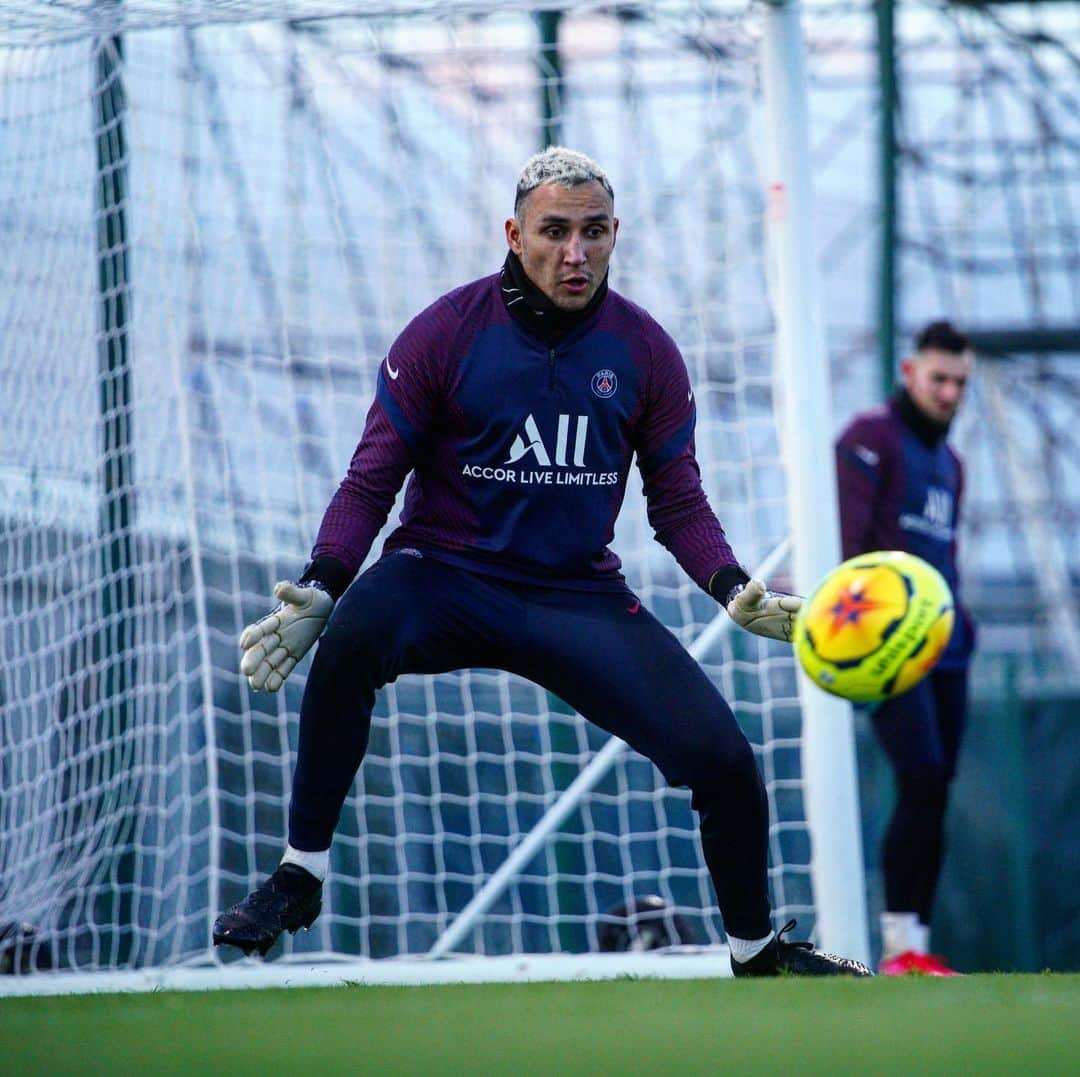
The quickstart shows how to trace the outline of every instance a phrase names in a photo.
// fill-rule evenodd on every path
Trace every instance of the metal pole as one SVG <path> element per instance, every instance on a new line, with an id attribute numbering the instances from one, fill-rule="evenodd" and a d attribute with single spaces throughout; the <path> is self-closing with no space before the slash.
<path id="1" fill-rule="evenodd" d="M 113 838 L 116 859 L 110 873 L 112 888 L 108 918 L 116 932 L 111 944 L 110 964 L 124 964 L 131 951 L 132 894 L 133 854 L 127 846 L 133 821 L 132 809 L 123 802 L 131 762 L 128 664 L 134 648 L 134 584 L 131 528 L 133 521 L 133 442 L 129 337 L 130 293 L 126 212 L 127 190 L 127 154 L 124 129 L 126 102 L 122 79 L 122 39 L 118 36 L 96 41 L 94 100 L 94 115 L 97 162 L 97 250 L 99 281 L 98 362 L 99 366 L 102 470 L 102 500 L 100 526 L 102 550 L 101 626 L 99 632 L 104 744 L 108 744 L 108 766 L 114 781 L 102 811 L 122 813 Z"/>
<path id="2" fill-rule="evenodd" d="M 545 149 L 549 146 L 562 144 L 561 114 L 563 91 L 561 58 L 558 42 L 558 31 L 563 12 L 545 11 L 536 15 L 540 32 L 540 51 L 538 61 L 541 103 L 541 131 L 540 150 Z"/>
<path id="3" fill-rule="evenodd" d="M 876 5 L 878 38 L 880 115 L 880 138 L 879 142 L 881 222 L 879 292 L 879 324 L 878 328 L 881 394 L 884 399 L 892 394 L 895 378 L 895 358 L 897 283 L 896 269 L 898 224 L 896 159 L 897 155 L 896 125 L 899 101 L 895 47 L 895 0 L 881 0 Z"/>

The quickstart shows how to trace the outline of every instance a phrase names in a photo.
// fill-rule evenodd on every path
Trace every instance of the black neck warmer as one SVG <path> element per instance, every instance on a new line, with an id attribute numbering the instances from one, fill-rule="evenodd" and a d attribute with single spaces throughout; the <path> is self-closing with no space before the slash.
<path id="1" fill-rule="evenodd" d="M 513 251 L 508 251 L 501 273 L 501 285 L 503 302 L 513 317 L 529 331 L 548 340 L 553 340 L 588 320 L 602 304 L 608 292 L 607 274 L 585 307 L 575 311 L 565 311 L 557 307 L 527 276 L 519 259 Z"/>
<path id="2" fill-rule="evenodd" d="M 901 387 L 893 397 L 899 416 L 904 423 L 928 448 L 934 448 L 948 433 L 951 423 L 941 423 L 934 420 L 921 411 L 905 389 Z"/>

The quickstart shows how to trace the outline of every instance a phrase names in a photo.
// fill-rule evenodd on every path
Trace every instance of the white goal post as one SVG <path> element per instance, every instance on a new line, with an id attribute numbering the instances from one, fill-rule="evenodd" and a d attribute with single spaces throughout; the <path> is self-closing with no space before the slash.
<path id="1" fill-rule="evenodd" d="M 807 253 L 819 250 L 815 235 L 806 66 L 798 3 L 778 1 L 768 4 L 763 41 L 763 76 L 768 151 L 766 181 L 769 194 L 768 231 L 773 253 L 777 329 L 776 356 L 791 523 L 795 587 L 805 595 L 840 559 L 841 548 L 835 464 L 831 448 L 834 423 L 817 260 Z M 803 759 L 807 815 L 814 847 L 812 866 L 821 943 L 835 951 L 868 963 L 869 951 L 853 721 L 851 704 L 818 690 L 800 668 L 798 672 L 803 719 Z"/>
<path id="2" fill-rule="evenodd" d="M 320 917 L 312 931 L 284 939 L 264 965 L 212 949 L 212 919 L 274 869 L 283 845 L 305 662 L 276 697 L 251 694 L 237 668 L 239 630 L 264 611 L 274 580 L 296 576 L 358 436 L 384 350 L 412 315 L 448 288 L 497 269 L 517 170 L 546 131 L 598 158 L 612 175 L 621 225 L 612 285 L 651 311 L 679 342 L 695 385 L 702 480 L 740 558 L 782 587 L 807 587 L 836 560 L 828 379 L 815 279 L 798 5 L 736 2 L 579 4 L 560 13 L 557 66 L 533 15 L 556 4 L 356 4 L 246 0 L 215 8 L 163 2 L 64 9 L 21 3 L 0 18 L 0 236 L 0 373 L 10 414 L 0 436 L 0 926 L 27 924 L 34 942 L 19 958 L 41 973 L 0 978 L 0 993 L 338 981 L 346 965 L 373 982 L 512 977 L 513 959 L 532 976 L 664 975 L 722 974 L 724 938 L 686 790 L 668 789 L 654 768 L 531 684 L 492 669 L 399 680 L 379 695 L 368 755 L 341 817 Z M 771 893 L 778 922 L 793 916 L 821 946 L 865 960 L 866 914 L 849 713 L 801 682 L 790 648 L 736 631 L 653 539 L 635 477 L 614 541 L 631 585 L 714 677 L 755 748 L 770 798 Z M 692 939 L 670 956 L 598 954 L 600 931 L 620 904 L 658 894 Z"/>

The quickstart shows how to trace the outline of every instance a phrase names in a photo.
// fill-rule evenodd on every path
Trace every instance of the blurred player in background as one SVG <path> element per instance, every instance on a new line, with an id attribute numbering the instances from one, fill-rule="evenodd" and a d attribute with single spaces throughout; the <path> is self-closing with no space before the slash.
<path id="1" fill-rule="evenodd" d="M 263 885 L 215 921 L 214 942 L 265 953 L 282 931 L 309 926 L 319 913 L 331 842 L 345 798 L 366 750 L 375 692 L 404 673 L 435 673 L 468 667 L 501 668 L 534 681 L 655 762 L 670 783 L 691 788 L 705 853 L 738 976 L 870 974 L 864 966 L 786 940 L 773 930 L 767 882 L 768 806 L 754 756 L 729 707 L 692 657 L 627 587 L 618 558 L 608 549 L 635 453 L 656 537 L 743 628 L 770 638 L 789 641 L 800 598 L 770 593 L 741 569 L 704 494 L 694 453 L 695 396 L 677 345 L 649 315 L 608 287 L 608 266 L 618 231 L 610 182 L 598 165 L 580 154 L 555 146 L 528 160 L 519 178 L 513 216 L 504 223 L 509 252 L 500 272 L 457 288 L 420 313 L 399 336 L 379 370 L 376 397 L 346 476 L 327 509 L 309 563 L 299 580 L 276 585 L 279 608 L 243 633 L 241 668 L 253 688 L 275 691 L 316 640 L 320 639 L 303 697 L 287 846 L 281 865 Z M 354 579 L 410 471 L 401 520 L 373 567 Z"/>
<path id="2" fill-rule="evenodd" d="M 962 400 L 973 368 L 973 354 L 966 337 L 946 321 L 928 324 L 916 337 L 914 354 L 901 361 L 903 385 L 886 405 L 857 415 L 842 433 L 836 446 L 844 558 L 882 549 L 904 550 L 920 557 L 942 572 L 956 599 L 957 620 L 948 647 L 931 674 L 913 689 L 876 707 L 870 720 L 895 773 L 898 799 L 886 833 L 882 854 L 886 907 L 881 920 L 883 954 L 880 971 L 889 974 L 919 972 L 934 975 L 954 974 L 929 951 L 929 923 L 944 852 L 944 823 L 949 787 L 954 776 L 966 718 L 968 666 L 975 639 L 971 619 L 959 603 L 956 536 L 963 483 L 963 463 L 945 439 Z"/>

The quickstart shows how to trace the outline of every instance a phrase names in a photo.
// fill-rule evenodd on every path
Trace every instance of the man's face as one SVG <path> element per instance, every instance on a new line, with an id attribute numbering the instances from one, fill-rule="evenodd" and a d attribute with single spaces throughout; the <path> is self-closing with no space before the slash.
<path id="1" fill-rule="evenodd" d="M 552 183 L 543 184 L 530 192 L 521 204 L 518 217 L 507 219 L 505 226 L 508 245 L 519 258 L 528 277 L 560 310 L 579 311 L 589 303 L 606 274 L 619 223 L 613 215 L 613 200 L 598 181 L 590 181 L 570 187 Z"/>
<path id="2" fill-rule="evenodd" d="M 955 415 L 963 399 L 973 366 L 973 356 L 970 350 L 960 354 L 929 348 L 904 359 L 901 366 L 905 388 L 916 405 L 927 417 L 943 425 L 949 423 Z"/>

